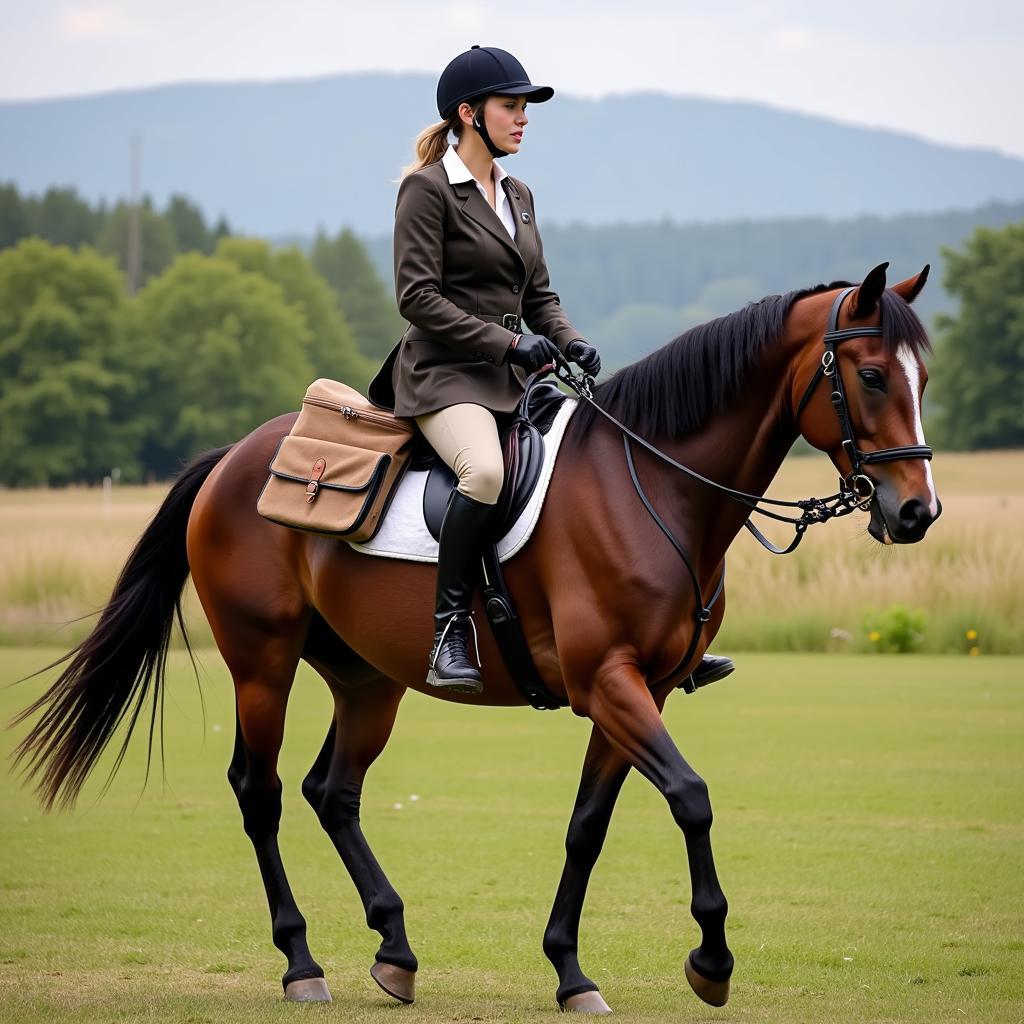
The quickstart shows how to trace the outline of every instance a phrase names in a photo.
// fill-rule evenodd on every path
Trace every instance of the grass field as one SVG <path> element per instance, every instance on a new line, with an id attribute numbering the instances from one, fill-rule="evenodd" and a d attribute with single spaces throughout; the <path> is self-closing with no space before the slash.
<path id="1" fill-rule="evenodd" d="M 1024 451 L 937 455 L 934 472 L 945 512 L 919 546 L 883 547 L 866 536 L 866 516 L 859 515 L 810 531 L 798 552 L 782 559 L 770 556 L 743 533 L 728 556 L 728 612 L 718 645 L 722 650 L 872 650 L 873 617 L 898 604 L 922 616 L 919 649 L 932 652 L 1024 654 L 1024 548 L 1019 533 L 1024 516 Z M 162 486 L 120 488 L 108 510 L 98 489 L 0 491 L 0 644 L 63 644 L 89 631 L 88 619 L 61 630 L 60 624 L 102 606 L 131 546 L 164 494 Z M 792 497 L 832 493 L 837 482 L 824 456 L 789 459 L 771 490 L 772 495 Z M 201 645 L 212 642 L 202 611 L 192 601 L 188 617 L 192 634 Z M 766 528 L 779 541 L 786 531 Z"/>
<path id="2" fill-rule="evenodd" d="M 108 796 L 97 803 L 98 779 L 73 816 L 44 816 L 9 775 L 0 785 L 0 1020 L 24 1022 L 185 1022 L 195 1024 L 278 1021 L 453 1022 L 555 1020 L 554 976 L 540 950 L 540 938 L 562 863 L 562 842 L 588 729 L 570 714 L 450 707 L 412 693 L 402 708 L 395 736 L 367 781 L 363 827 L 406 904 L 410 936 L 421 963 L 417 1005 L 392 1006 L 366 975 L 377 945 L 339 860 L 297 791 L 326 731 L 331 709 L 322 683 L 303 669 L 293 697 L 282 765 L 285 793 L 282 850 L 315 954 L 325 968 L 336 1002 L 326 1007 L 280 1003 L 281 955 L 271 946 L 266 906 L 251 848 L 224 777 L 232 742 L 231 690 L 223 664 L 213 651 L 202 654 L 206 722 L 184 657 L 174 655 L 167 707 L 167 783 L 156 777 L 141 796 L 144 742 L 140 736 Z M 730 901 L 729 934 L 737 960 L 732 1001 L 719 1012 L 697 1002 L 682 977 L 683 959 L 695 940 L 681 839 L 662 801 L 641 778 L 628 780 L 583 914 L 582 961 L 621 1018 L 639 1021 L 1017 1023 L 1024 1020 L 1024 659 L 749 654 L 733 677 L 693 697 L 675 694 L 665 714 L 678 744 L 711 785 L 719 873 Z M 58 652 L 12 648 L 0 652 L 0 683 L 39 667 Z M 43 686 L 37 679 L 0 692 L 4 720 Z"/>

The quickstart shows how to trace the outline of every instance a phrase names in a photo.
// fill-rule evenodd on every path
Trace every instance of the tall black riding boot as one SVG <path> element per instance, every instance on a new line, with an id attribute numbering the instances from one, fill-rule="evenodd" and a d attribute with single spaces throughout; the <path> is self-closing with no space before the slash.
<path id="1" fill-rule="evenodd" d="M 480 693 L 483 687 L 480 671 L 468 660 L 468 630 L 472 624 L 472 600 L 478 576 L 481 554 L 496 507 L 478 501 L 454 489 L 442 524 L 439 546 L 435 617 L 435 634 L 426 681 L 428 685 L 465 693 Z"/>

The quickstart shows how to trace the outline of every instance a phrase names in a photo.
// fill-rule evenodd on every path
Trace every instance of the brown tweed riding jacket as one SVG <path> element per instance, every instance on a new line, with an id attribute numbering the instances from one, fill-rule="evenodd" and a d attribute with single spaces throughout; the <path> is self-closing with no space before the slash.
<path id="1" fill-rule="evenodd" d="M 519 330 L 547 335 L 562 350 L 580 335 L 567 318 L 550 284 L 529 187 L 511 175 L 501 179 L 516 225 L 515 241 L 473 181 L 451 183 L 441 160 L 405 176 L 398 190 L 394 234 L 394 266 L 398 309 L 410 324 L 369 387 L 369 399 L 376 405 L 393 410 L 398 416 L 413 417 L 458 403 L 473 402 L 497 412 L 512 412 L 524 388 L 527 372 L 505 360 L 516 331 L 497 321 L 505 314 L 521 315 L 527 322 Z"/>

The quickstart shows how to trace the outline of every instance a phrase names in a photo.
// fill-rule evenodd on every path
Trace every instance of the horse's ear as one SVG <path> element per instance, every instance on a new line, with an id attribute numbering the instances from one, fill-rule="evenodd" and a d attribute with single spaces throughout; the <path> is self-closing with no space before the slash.
<path id="1" fill-rule="evenodd" d="M 852 319 L 860 319 L 871 315 L 877 307 L 881 296 L 886 287 L 886 270 L 889 264 L 885 262 L 871 270 L 854 293 L 850 307 Z"/>
<path id="2" fill-rule="evenodd" d="M 930 265 L 926 264 L 921 272 L 917 275 L 892 286 L 892 290 L 901 296 L 908 304 L 913 302 L 914 300 L 922 290 L 928 278 L 930 270 Z"/>

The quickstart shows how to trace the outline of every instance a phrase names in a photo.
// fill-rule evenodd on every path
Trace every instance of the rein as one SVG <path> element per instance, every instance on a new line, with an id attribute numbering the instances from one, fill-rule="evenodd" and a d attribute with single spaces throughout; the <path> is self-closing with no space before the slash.
<path id="1" fill-rule="evenodd" d="M 787 547 L 781 548 L 769 541 L 749 517 L 743 524 L 759 543 L 772 554 L 785 555 L 795 551 L 810 525 L 842 517 L 859 510 L 868 511 L 875 494 L 875 484 L 863 471 L 863 467 L 870 464 L 913 458 L 932 459 L 932 448 L 925 445 L 901 446 L 869 452 L 862 451 L 856 444 L 846 395 L 836 357 L 836 346 L 843 341 L 858 337 L 883 336 L 882 326 L 838 329 L 838 318 L 844 300 L 855 290 L 854 286 L 844 289 L 834 300 L 823 337 L 824 351 L 818 368 L 799 402 L 795 416 L 797 421 L 820 382 L 826 378 L 832 383 L 831 399 L 843 436 L 842 446 L 851 464 L 850 475 L 840 478 L 840 489 L 828 497 L 793 500 L 776 499 L 744 492 L 712 480 L 669 456 L 637 434 L 598 404 L 593 397 L 594 378 L 585 373 L 576 376 L 561 353 L 556 356 L 555 376 L 622 432 L 626 459 L 632 483 L 649 514 L 680 556 L 692 581 L 696 603 L 696 628 L 690 645 L 676 671 L 684 667 L 696 650 L 704 623 L 710 619 L 712 608 L 724 590 L 725 566 L 710 601 L 704 603 L 697 574 L 683 546 L 659 515 L 642 487 L 635 468 L 631 441 L 640 445 L 663 462 L 748 507 L 750 511 L 794 526 L 794 537 Z M 798 516 L 782 514 L 760 505 L 801 510 Z"/>

